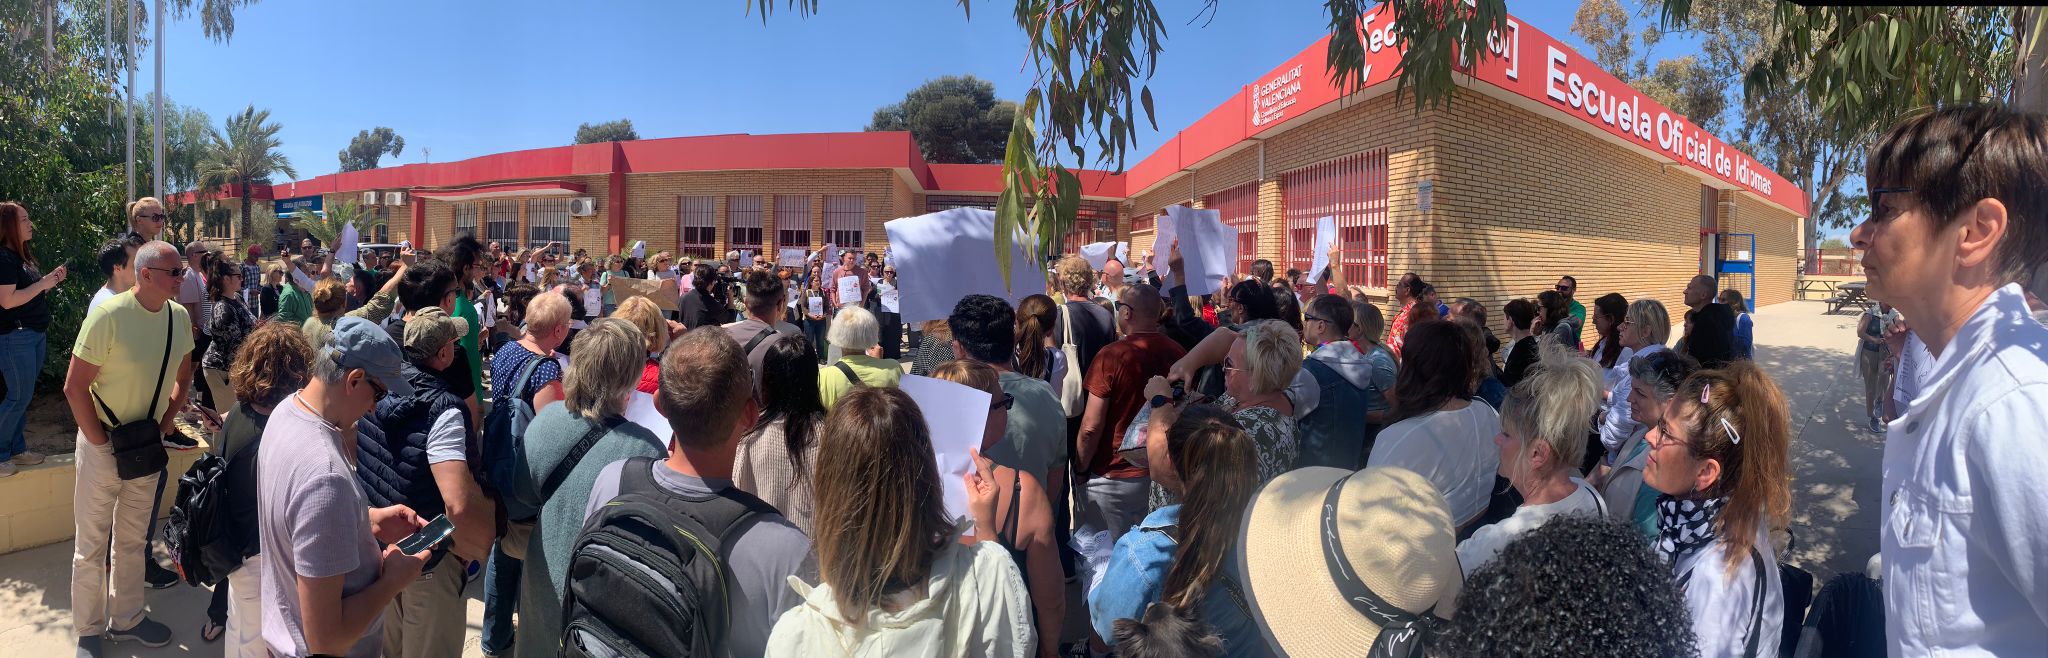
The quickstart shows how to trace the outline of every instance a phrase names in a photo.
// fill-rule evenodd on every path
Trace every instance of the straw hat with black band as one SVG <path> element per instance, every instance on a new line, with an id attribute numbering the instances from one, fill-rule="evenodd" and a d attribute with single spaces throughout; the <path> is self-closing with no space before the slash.
<path id="1" fill-rule="evenodd" d="M 1379 466 L 1355 472 L 1336 468 L 1308 467 L 1284 473 L 1261 488 L 1245 516 L 1240 539 L 1240 572 L 1245 574 L 1252 611 L 1268 644 L 1283 654 L 1297 657 L 1366 655 L 1393 658 L 1421 658 L 1454 611 L 1462 579 L 1455 551 L 1455 529 L 1443 498 L 1426 479 L 1410 470 Z"/>

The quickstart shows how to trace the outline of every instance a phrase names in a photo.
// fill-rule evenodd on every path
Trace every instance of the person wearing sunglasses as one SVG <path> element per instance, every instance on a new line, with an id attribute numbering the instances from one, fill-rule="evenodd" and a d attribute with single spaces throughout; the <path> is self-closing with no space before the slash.
<path id="1" fill-rule="evenodd" d="M 2048 638 L 2048 583 L 2041 556 L 2048 554 L 2041 509 L 2048 504 L 2048 454 L 2040 439 L 2048 407 L 2048 329 L 2034 321 L 2025 292 L 2048 285 L 2048 120 L 2039 112 L 2020 112 L 1993 104 L 1949 107 L 1900 122 L 1871 147 L 1867 167 L 1872 213 L 1850 233 L 1850 241 L 1862 254 L 1870 298 L 1896 306 L 1932 358 L 1910 382 L 1919 390 L 1887 430 L 1884 454 L 1881 540 L 1887 637 L 1893 654 L 2038 655 Z"/>
<path id="2" fill-rule="evenodd" d="M 1566 274 L 1558 282 L 1555 287 L 1555 291 L 1562 296 L 1567 304 L 1569 314 L 1575 321 L 1572 337 L 1575 343 L 1583 345 L 1582 331 L 1588 317 L 1587 309 L 1583 304 L 1575 299 L 1577 284 L 1575 277 Z"/>
<path id="3" fill-rule="evenodd" d="M 172 639 L 169 628 L 144 616 L 143 595 L 148 526 L 163 472 L 122 474 L 113 444 L 114 428 L 134 426 L 146 435 L 152 422 L 158 437 L 175 431 L 172 420 L 188 399 L 192 377 L 193 330 L 187 310 L 173 301 L 186 275 L 175 246 L 157 240 L 136 250 L 137 285 L 89 311 L 75 340 L 63 390 L 78 430 L 74 487 L 75 548 L 71 576 L 72 619 L 80 656 L 100 656 L 103 640 L 134 641 L 149 647 L 162 647 Z M 162 458 L 160 443 L 125 440 L 122 453 L 142 459 Z"/>
<path id="4" fill-rule="evenodd" d="M 1031 474 L 996 464 L 976 452 L 970 485 L 981 489 L 994 503 L 974 508 L 975 532 L 962 542 L 994 541 L 1004 547 L 1022 574 L 1031 596 L 1036 630 L 1040 639 L 1037 656 L 1055 656 L 1065 613 L 1065 575 L 1059 558 L 1058 538 L 1053 529 L 1055 519 L 1042 483 Z M 932 377 L 960 384 L 988 393 L 992 398 L 979 451 L 986 451 L 1002 442 L 1015 398 L 1000 387 L 1000 373 L 988 364 L 961 358 L 943 363 L 933 369 Z"/>
<path id="5" fill-rule="evenodd" d="M 126 210 L 130 232 L 141 236 L 144 242 L 156 240 L 167 225 L 167 212 L 161 201 L 154 197 L 143 197 L 128 204 Z"/>
<path id="6" fill-rule="evenodd" d="M 363 318 L 343 316 L 330 329 L 316 328 L 306 336 L 313 353 L 307 384 L 276 406 L 264 428 L 257 468 L 258 530 L 262 568 L 263 639 L 276 656 L 345 655 L 382 655 L 384 609 L 419 577 L 431 551 L 408 554 L 393 546 L 426 525 L 414 510 L 404 505 L 373 508 L 357 478 L 358 441 L 375 440 L 373 435 L 358 436 L 357 425 L 387 395 L 407 398 L 417 393 L 403 373 L 401 349 L 385 329 Z"/>

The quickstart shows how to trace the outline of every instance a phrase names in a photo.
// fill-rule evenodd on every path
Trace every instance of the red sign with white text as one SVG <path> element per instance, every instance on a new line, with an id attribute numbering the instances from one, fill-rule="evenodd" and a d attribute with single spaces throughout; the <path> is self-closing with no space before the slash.
<path id="1" fill-rule="evenodd" d="M 1805 194 L 1782 176 L 1763 167 L 1751 156 L 1727 145 L 1693 122 L 1626 85 L 1556 39 L 1509 16 L 1505 32 L 1487 35 L 1488 58 L 1475 67 L 1462 67 L 1475 79 L 1551 107 L 1620 139 L 1668 157 L 1733 186 L 1749 191 L 1803 215 L 1809 211 Z M 1326 62 L 1327 36 L 1245 88 L 1249 136 L 1254 136 L 1343 97 L 1330 79 Z M 1360 20 L 1361 36 L 1366 49 L 1365 87 L 1392 81 L 1402 52 L 1389 9 L 1383 4 Z"/>

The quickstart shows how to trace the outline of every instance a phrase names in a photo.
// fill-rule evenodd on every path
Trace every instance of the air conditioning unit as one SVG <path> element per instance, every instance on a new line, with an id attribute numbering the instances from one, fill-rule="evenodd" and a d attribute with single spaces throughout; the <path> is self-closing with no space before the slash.
<path id="1" fill-rule="evenodd" d="M 379 195 L 376 191 L 363 192 L 361 204 L 367 206 L 379 205 Z"/>
<path id="2" fill-rule="evenodd" d="M 596 214 L 595 201 L 593 197 L 576 197 L 569 200 L 569 210 L 571 216 L 580 217 L 592 216 Z"/>
<path id="3" fill-rule="evenodd" d="M 405 192 L 388 192 L 384 194 L 384 204 L 391 206 L 401 206 L 407 204 Z"/>

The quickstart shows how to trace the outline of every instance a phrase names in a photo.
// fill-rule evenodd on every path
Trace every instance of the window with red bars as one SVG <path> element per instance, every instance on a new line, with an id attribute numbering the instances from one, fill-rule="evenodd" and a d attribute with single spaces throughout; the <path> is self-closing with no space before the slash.
<path id="1" fill-rule="evenodd" d="M 700 258 L 715 258 L 716 248 L 715 196 L 680 196 L 678 200 L 679 230 L 679 246 L 681 254 L 687 257 Z"/>
<path id="2" fill-rule="evenodd" d="M 990 210 L 994 209 L 997 197 L 992 196 L 931 195 L 927 197 L 927 205 L 926 212 L 931 213 L 961 207 L 981 208 Z"/>
<path id="3" fill-rule="evenodd" d="M 736 195 L 727 197 L 729 236 L 729 248 L 738 249 L 754 247 L 764 244 L 763 228 L 763 197 L 759 195 Z"/>
<path id="4" fill-rule="evenodd" d="M 776 243 L 769 253 L 775 253 L 781 248 L 809 248 L 811 240 L 810 205 L 811 198 L 807 195 L 776 195 L 774 207 L 775 222 L 777 226 Z"/>
<path id="5" fill-rule="evenodd" d="M 824 217 L 825 241 L 834 244 L 842 249 L 859 251 L 863 246 L 865 217 L 864 197 L 860 195 L 827 195 L 824 199 Z"/>
<path id="6" fill-rule="evenodd" d="M 1157 214 L 1149 214 L 1133 218 L 1132 233 L 1134 234 L 1154 231 L 1156 228 Z"/>
<path id="7" fill-rule="evenodd" d="M 1243 273 L 1250 272 L 1253 261 L 1257 259 L 1257 245 L 1258 183 L 1249 183 L 1209 195 L 1205 199 L 1205 208 L 1217 210 L 1223 223 L 1236 229 L 1238 253 L 1237 272 Z"/>
<path id="8" fill-rule="evenodd" d="M 1084 201 L 1077 208 L 1076 221 L 1062 241 L 1062 254 L 1079 255 L 1081 246 L 1097 242 L 1111 242 L 1116 240 L 1116 205 L 1110 202 Z"/>
<path id="9" fill-rule="evenodd" d="M 1388 286 L 1388 170 L 1386 150 L 1377 150 L 1326 161 L 1283 174 L 1282 178 L 1289 266 L 1307 270 L 1313 261 L 1315 226 L 1320 217 L 1334 216 L 1340 245 L 1338 262 L 1347 283 L 1377 288 Z"/>

